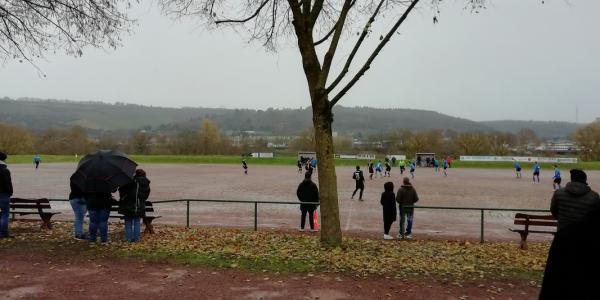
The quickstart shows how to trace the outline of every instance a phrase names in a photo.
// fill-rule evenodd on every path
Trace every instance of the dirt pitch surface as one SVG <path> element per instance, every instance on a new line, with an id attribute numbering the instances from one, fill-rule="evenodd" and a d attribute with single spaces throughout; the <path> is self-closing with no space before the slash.
<path id="1" fill-rule="evenodd" d="M 242 166 L 222 165 L 147 164 L 139 166 L 146 170 L 151 181 L 152 194 L 150 200 L 181 199 L 209 199 L 287 201 L 297 201 L 295 193 L 297 186 L 303 177 L 294 166 L 249 166 L 249 174 L 244 176 Z M 542 170 L 541 183 L 533 184 L 528 170 L 524 171 L 522 179 L 516 179 L 512 170 L 488 169 L 450 169 L 447 177 L 428 168 L 418 168 L 413 183 L 420 196 L 419 205 L 442 206 L 548 209 L 552 192 L 552 170 Z M 382 214 L 379 200 L 385 181 L 393 181 L 397 190 L 402 178 L 398 168 L 394 169 L 390 178 L 367 178 L 364 201 L 352 200 L 351 196 L 355 183 L 351 178 L 354 167 L 337 167 L 340 210 L 342 227 L 345 232 L 377 238 L 382 234 Z M 74 172 L 76 164 L 41 164 L 40 169 L 34 170 L 33 165 L 10 165 L 15 189 L 15 197 L 32 198 L 67 198 L 69 191 L 69 177 Z M 477 240 L 479 236 L 480 211 L 432 210 L 416 210 L 414 233 L 417 238 L 468 239 Z M 210 225 L 214 226 L 253 227 L 253 204 L 202 203 L 191 203 L 191 226 Z M 297 228 L 300 222 L 298 205 L 284 205 L 260 204 L 258 208 L 259 228 L 284 230 Z M 518 235 L 509 231 L 514 216 L 514 212 L 486 212 L 485 217 L 485 239 L 490 240 L 507 240 L 518 241 Z M 186 224 L 185 203 L 175 204 L 160 204 L 156 206 L 157 214 L 163 216 L 157 222 L 173 224 Z M 69 220 L 73 217 L 68 203 L 53 202 L 53 207 L 64 212 L 56 218 Z M 594 190 L 600 190 L 600 172 L 591 170 L 588 174 L 590 184 Z M 550 235 L 530 235 L 531 240 L 551 240 Z M 399 227 L 396 221 L 392 229 L 395 233 Z M 563 170 L 563 176 L 568 177 L 568 170 Z"/>

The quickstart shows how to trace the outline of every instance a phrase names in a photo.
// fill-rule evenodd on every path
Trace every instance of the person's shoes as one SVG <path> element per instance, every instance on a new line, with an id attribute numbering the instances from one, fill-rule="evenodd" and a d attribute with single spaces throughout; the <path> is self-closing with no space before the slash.
<path id="1" fill-rule="evenodd" d="M 398 233 L 397 238 L 398 240 L 402 240 L 404 238 L 403 235 L 399 234 Z"/>
<path id="2" fill-rule="evenodd" d="M 104 241 L 100 243 L 100 245 L 105 246 L 109 245 L 109 242 L 108 241 Z"/>
<path id="3" fill-rule="evenodd" d="M 413 238 L 412 234 L 407 234 L 406 236 L 405 234 L 405 239 L 408 239 L 409 240 Z"/>
<path id="4" fill-rule="evenodd" d="M 306 230 L 303 228 L 298 228 L 299 233 L 300 232 L 304 232 Z"/>
<path id="5" fill-rule="evenodd" d="M 320 230 L 316 229 L 310 229 L 310 232 L 317 232 Z"/>
<path id="6" fill-rule="evenodd" d="M 383 237 L 384 240 L 392 240 L 395 239 L 391 236 L 387 234 L 384 234 Z"/>
<path id="7" fill-rule="evenodd" d="M 10 234 L 6 234 L 8 235 L 1 235 L 0 238 L 4 238 L 9 239 L 15 238 L 15 236 Z"/>
<path id="8" fill-rule="evenodd" d="M 361 198 L 359 198 L 359 201 L 365 201 Z"/>
<path id="9" fill-rule="evenodd" d="M 85 237 L 81 236 L 74 236 L 74 239 L 78 241 L 86 240 Z"/>

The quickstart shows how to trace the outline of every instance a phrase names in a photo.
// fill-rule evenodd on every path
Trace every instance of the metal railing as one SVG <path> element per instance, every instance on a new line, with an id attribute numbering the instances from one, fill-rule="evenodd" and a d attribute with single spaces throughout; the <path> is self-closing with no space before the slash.
<path id="1" fill-rule="evenodd" d="M 320 203 L 313 202 L 283 201 L 271 201 L 249 200 L 228 200 L 206 199 L 173 199 L 171 200 L 164 200 L 152 201 L 153 205 L 169 203 L 186 203 L 186 228 L 190 228 L 190 215 L 191 217 L 190 202 L 232 203 L 239 204 L 252 204 L 254 211 L 254 231 L 258 230 L 258 204 L 281 205 L 298 205 L 302 204 L 315 205 L 320 205 Z M 484 243 L 485 231 L 485 212 L 488 211 L 516 212 L 527 212 L 550 213 L 550 210 L 538 209 L 508 208 L 494 208 L 472 207 L 433 206 L 403 206 L 403 208 L 408 208 L 432 210 L 449 210 L 472 211 L 480 211 L 480 243 Z M 66 202 L 66 199 L 49 199 L 49 201 L 53 201 Z"/>

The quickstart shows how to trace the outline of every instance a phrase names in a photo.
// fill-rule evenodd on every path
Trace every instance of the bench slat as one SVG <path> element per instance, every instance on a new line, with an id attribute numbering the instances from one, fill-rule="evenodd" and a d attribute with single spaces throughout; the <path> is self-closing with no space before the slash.
<path id="1" fill-rule="evenodd" d="M 50 209 L 51 207 L 50 205 L 46 205 L 44 204 L 40 205 L 34 204 L 11 204 L 10 207 L 12 209 L 35 209 L 37 210 L 39 208 L 46 209 Z"/>
<path id="2" fill-rule="evenodd" d="M 555 227 L 557 226 L 557 222 L 555 221 L 533 221 L 519 220 L 515 220 L 514 223 L 516 225 L 520 225 L 539 226 L 546 226 Z"/>
<path id="3" fill-rule="evenodd" d="M 531 220 L 555 220 L 554 216 L 550 215 L 534 215 L 519 213 L 518 212 L 515 216 L 515 219 L 527 219 L 527 218 Z"/>

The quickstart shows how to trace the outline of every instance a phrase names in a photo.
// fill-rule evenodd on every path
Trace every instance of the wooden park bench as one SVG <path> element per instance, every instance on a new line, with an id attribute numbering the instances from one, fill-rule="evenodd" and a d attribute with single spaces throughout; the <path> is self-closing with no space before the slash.
<path id="1" fill-rule="evenodd" d="M 510 231 L 519 233 L 521 237 L 520 246 L 521 249 L 525 250 L 528 248 L 527 243 L 527 238 L 529 233 L 554 234 L 556 233 L 556 230 L 551 231 L 549 230 L 531 230 L 529 226 L 542 227 L 551 227 L 556 228 L 558 223 L 554 216 L 550 215 L 528 215 L 530 214 L 516 213 L 514 223 L 516 225 L 522 225 L 525 227 L 514 229 L 509 229 Z"/>
<path id="2" fill-rule="evenodd" d="M 42 221 L 41 229 L 52 229 L 51 218 L 55 215 L 61 212 L 51 211 L 51 208 L 49 200 L 44 198 L 40 199 L 33 199 L 11 198 L 10 201 L 10 212 L 12 215 L 13 220 L 16 215 L 22 216 L 27 215 L 39 215 Z"/>
<path id="3" fill-rule="evenodd" d="M 142 219 L 145 227 L 144 233 L 153 234 L 155 233 L 153 227 L 152 223 L 154 219 L 162 217 L 160 216 L 154 215 L 154 209 L 151 201 L 147 200 L 145 203 L 146 207 L 145 211 L 145 215 Z M 110 211 L 111 213 L 110 218 L 116 218 L 123 219 L 124 217 L 123 215 L 118 213 L 119 208 L 118 205 L 118 201 L 113 201 Z"/>

